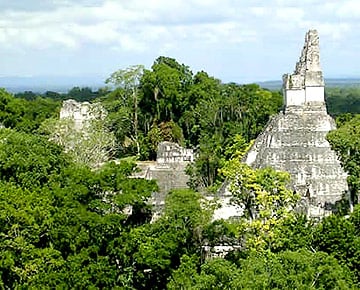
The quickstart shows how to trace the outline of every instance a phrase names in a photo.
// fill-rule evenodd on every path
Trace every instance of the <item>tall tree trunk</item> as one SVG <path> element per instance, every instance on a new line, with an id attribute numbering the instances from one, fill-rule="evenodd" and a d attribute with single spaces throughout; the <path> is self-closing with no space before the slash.
<path id="1" fill-rule="evenodd" d="M 133 89 L 133 93 L 134 109 L 134 133 L 137 150 L 137 155 L 139 158 L 140 154 L 140 146 L 138 136 L 138 108 L 137 93 L 136 89 Z"/>

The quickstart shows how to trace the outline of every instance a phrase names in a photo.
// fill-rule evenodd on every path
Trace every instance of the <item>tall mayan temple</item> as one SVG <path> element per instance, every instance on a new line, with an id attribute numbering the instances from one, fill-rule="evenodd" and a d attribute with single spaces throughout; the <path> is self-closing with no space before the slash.
<path id="1" fill-rule="evenodd" d="M 324 95 L 324 82 L 319 59 L 319 38 L 316 30 L 311 30 L 306 34 L 305 43 L 300 58 L 296 65 L 294 73 L 283 75 L 284 104 L 285 103 L 284 111 L 273 117 L 268 123 L 262 134 L 260 134 L 245 158 L 245 162 L 254 168 L 271 167 L 277 170 L 286 171 L 291 174 L 291 185 L 294 190 L 302 195 L 302 204 L 308 215 L 314 217 L 321 217 L 329 213 L 347 190 L 346 175 L 341 167 L 335 152 L 331 150 L 330 146 L 326 139 L 327 133 L 335 128 L 335 122 L 327 113 Z"/>

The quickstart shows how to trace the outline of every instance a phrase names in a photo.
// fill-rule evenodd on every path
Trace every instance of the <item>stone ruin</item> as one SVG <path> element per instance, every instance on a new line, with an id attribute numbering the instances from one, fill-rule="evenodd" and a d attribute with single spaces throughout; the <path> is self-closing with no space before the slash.
<path id="1" fill-rule="evenodd" d="M 283 111 L 270 119 L 263 132 L 260 134 L 244 159 L 246 163 L 254 168 L 272 167 L 277 170 L 290 172 L 291 178 L 291 188 L 302 196 L 299 205 L 299 209 L 311 217 L 320 218 L 329 214 L 333 211 L 337 202 L 341 200 L 343 196 L 347 191 L 347 176 L 341 166 L 336 153 L 332 150 L 326 138 L 327 132 L 336 129 L 335 122 L 327 113 L 324 95 L 324 82 L 319 59 L 319 38 L 316 30 L 311 30 L 306 34 L 305 43 L 300 58 L 296 65 L 294 73 L 284 75 L 283 80 L 284 102 L 285 106 Z M 228 215 L 239 210 L 230 204 L 231 195 L 225 191 L 223 199 L 227 199 L 222 209 Z"/>
<path id="2" fill-rule="evenodd" d="M 97 168 L 105 162 L 109 161 L 112 157 L 116 147 L 115 138 L 114 134 L 107 129 L 105 125 L 105 119 L 107 112 L 100 103 L 79 102 L 70 99 L 64 101 L 60 113 L 60 119 L 56 122 L 55 127 L 50 137 L 51 140 L 58 144 L 63 146 L 65 151 L 70 153 L 75 161 L 86 164 L 92 168 Z"/>
<path id="3" fill-rule="evenodd" d="M 92 120 L 101 119 L 101 120 L 105 119 L 106 115 L 106 110 L 102 107 L 100 103 L 94 103 L 92 104 L 88 102 L 78 102 L 72 99 L 64 100 L 62 107 L 60 111 L 60 119 L 70 119 L 74 121 L 75 128 L 79 130 L 83 129 L 86 123 Z"/>
<path id="4" fill-rule="evenodd" d="M 156 161 L 140 161 L 136 163 L 140 171 L 135 173 L 130 177 L 135 178 L 144 178 L 150 180 L 156 180 L 159 187 L 159 191 L 154 193 L 150 202 L 154 208 L 154 215 L 153 219 L 156 219 L 162 211 L 164 207 L 166 195 L 170 190 L 175 189 L 188 188 L 189 176 L 185 173 L 187 165 L 194 161 L 195 155 L 193 150 L 184 148 L 175 143 L 166 141 L 159 143 L 157 151 L 157 157 Z M 80 102 L 70 99 L 64 101 L 60 113 L 60 119 L 68 119 L 72 121 L 76 130 L 84 133 L 80 138 L 86 138 L 87 134 L 86 132 L 90 130 L 89 125 L 92 120 L 104 120 L 107 114 L 106 110 L 98 103 Z M 73 148 L 69 144 L 65 144 L 65 150 Z"/>
<path id="5" fill-rule="evenodd" d="M 152 203 L 156 209 L 163 208 L 166 194 L 172 189 L 187 188 L 187 184 L 189 180 L 189 176 L 185 173 L 186 167 L 188 164 L 194 161 L 194 153 L 192 149 L 186 149 L 175 143 L 164 141 L 166 142 L 160 142 L 158 146 L 156 163 L 152 161 L 136 162 L 140 170 L 131 177 L 136 178 L 143 178 L 151 180 L 156 179 L 159 186 L 159 192 L 153 194 Z M 87 124 L 92 120 L 103 120 L 106 116 L 106 110 L 98 103 L 80 102 L 71 99 L 64 101 L 60 113 L 60 119 L 69 119 L 73 121 L 76 129 L 81 131 L 86 130 Z"/>
<path id="6" fill-rule="evenodd" d="M 186 149 L 175 143 L 164 141 L 166 142 L 163 142 L 159 143 L 157 153 L 157 158 L 156 160 L 158 164 L 162 164 L 166 165 L 173 164 L 179 164 L 186 165 L 190 162 L 194 162 L 194 154 L 193 149 Z"/>
<path id="7" fill-rule="evenodd" d="M 186 166 L 195 160 L 195 155 L 193 149 L 186 149 L 175 143 L 166 141 L 158 143 L 157 158 L 155 162 L 154 161 L 136 162 L 140 170 L 134 177 L 152 180 L 156 180 L 159 187 L 159 191 L 153 194 L 151 202 L 154 208 L 155 215 L 154 218 L 156 219 L 163 209 L 165 204 L 166 194 L 173 189 L 177 189 L 188 188 L 189 177 L 186 173 Z"/>

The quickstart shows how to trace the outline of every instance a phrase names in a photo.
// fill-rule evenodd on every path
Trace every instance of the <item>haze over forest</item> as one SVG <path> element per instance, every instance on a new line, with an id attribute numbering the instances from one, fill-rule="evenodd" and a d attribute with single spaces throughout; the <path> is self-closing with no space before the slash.
<path id="1" fill-rule="evenodd" d="M 35 93 L 44 93 L 47 91 L 52 91 L 60 93 L 65 93 L 74 87 L 88 87 L 94 90 L 96 90 L 106 85 L 104 79 L 95 76 L 69 77 L 59 76 L 47 77 L 0 77 L 0 86 L 13 93 L 17 93 L 27 91 L 31 91 Z M 360 78 L 331 78 L 327 79 L 325 78 L 326 87 L 356 87 L 360 86 Z M 264 81 L 254 82 L 265 88 L 272 90 L 280 90 L 282 86 L 282 81 L 278 80 L 270 80 L 268 81 Z"/>

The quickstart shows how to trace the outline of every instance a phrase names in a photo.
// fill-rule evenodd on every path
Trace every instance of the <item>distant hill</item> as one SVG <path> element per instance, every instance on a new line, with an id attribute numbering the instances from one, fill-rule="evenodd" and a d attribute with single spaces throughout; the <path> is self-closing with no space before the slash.
<path id="1" fill-rule="evenodd" d="M 360 87 L 360 78 L 325 78 L 325 86 L 328 87 Z M 261 87 L 266 88 L 270 90 L 280 90 L 282 87 L 282 81 L 265 81 L 263 82 L 258 82 L 258 83 Z"/>
<path id="2" fill-rule="evenodd" d="M 55 76 L 37 76 L 35 77 L 0 77 L 0 88 L 4 88 L 11 93 L 15 93 L 27 91 L 32 91 L 36 93 L 43 93 L 47 91 L 52 91 L 60 93 L 64 93 L 68 92 L 71 88 L 76 87 L 89 87 L 93 89 L 97 89 L 105 86 L 104 79 L 106 79 L 99 76 L 86 76 L 82 77 L 78 76 L 73 77 Z"/>
<path id="3" fill-rule="evenodd" d="M 104 81 L 107 77 L 97 76 L 76 76 L 72 77 L 56 76 L 38 76 L 34 77 L 0 77 L 0 88 L 4 88 L 8 91 L 14 93 L 28 91 L 32 91 L 36 93 L 43 93 L 47 91 L 52 91 L 60 93 L 65 93 L 74 87 L 89 87 L 94 90 L 105 86 Z M 360 78 L 327 78 L 325 81 L 326 87 L 339 87 L 360 86 Z M 279 79 L 274 81 L 256 82 L 262 87 L 271 90 L 281 90 L 282 86 L 282 82 Z"/>

